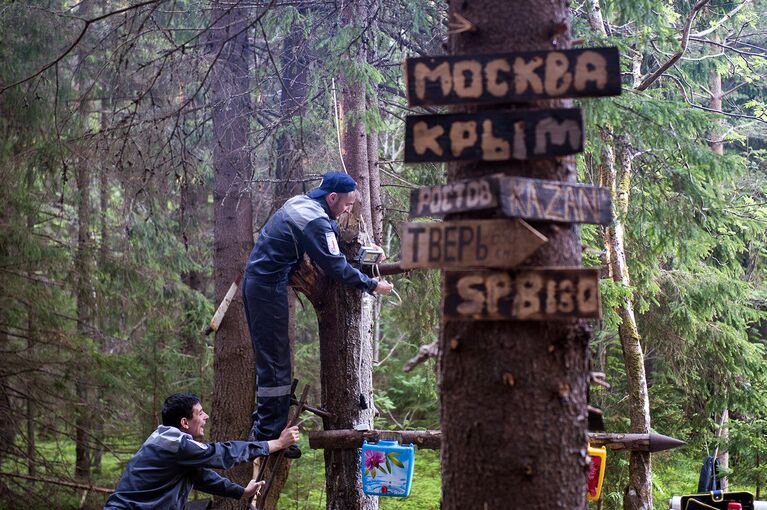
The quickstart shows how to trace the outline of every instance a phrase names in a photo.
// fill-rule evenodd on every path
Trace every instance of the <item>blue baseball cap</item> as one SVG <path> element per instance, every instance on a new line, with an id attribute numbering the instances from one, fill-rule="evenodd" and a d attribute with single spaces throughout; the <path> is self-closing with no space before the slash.
<path id="1" fill-rule="evenodd" d="M 322 181 L 319 187 L 306 194 L 311 198 L 319 198 L 333 192 L 338 193 L 347 193 L 355 190 L 357 185 L 357 184 L 352 177 L 345 173 L 339 172 L 328 172 L 323 175 Z"/>

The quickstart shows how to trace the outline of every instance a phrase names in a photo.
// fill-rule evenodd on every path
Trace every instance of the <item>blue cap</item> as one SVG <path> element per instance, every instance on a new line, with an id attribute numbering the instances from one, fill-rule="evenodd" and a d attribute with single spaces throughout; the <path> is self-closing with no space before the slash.
<path id="1" fill-rule="evenodd" d="M 357 185 L 353 178 L 346 173 L 338 172 L 329 172 L 325 174 L 319 187 L 306 194 L 312 198 L 319 198 L 333 192 L 340 193 L 347 193 L 355 190 Z"/>

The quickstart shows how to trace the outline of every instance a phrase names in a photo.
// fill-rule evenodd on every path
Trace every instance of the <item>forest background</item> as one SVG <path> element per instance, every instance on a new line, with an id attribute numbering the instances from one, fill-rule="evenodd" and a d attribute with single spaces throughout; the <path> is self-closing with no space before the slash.
<path id="1" fill-rule="evenodd" d="M 363 124 L 370 164 L 380 174 L 379 239 L 396 262 L 399 223 L 406 219 L 410 189 L 446 180 L 442 164 L 402 164 L 405 101 L 401 63 L 405 57 L 444 54 L 448 20 L 443 2 L 361 1 L 352 17 L 344 3 L 319 1 L 233 2 L 88 0 L 0 2 L 0 317 L 0 507 L 101 508 L 106 494 L 76 486 L 114 488 L 127 460 L 157 424 L 162 399 L 171 392 L 192 390 L 202 396 L 216 429 L 215 379 L 253 376 L 228 358 L 217 358 L 216 336 L 202 334 L 218 303 L 214 291 L 214 205 L 226 202 L 251 209 L 253 235 L 286 196 L 316 186 L 323 171 L 343 169 L 344 137 L 352 123 Z M 767 4 L 746 0 L 587 0 L 572 2 L 570 28 L 581 47 L 615 45 L 621 49 L 624 92 L 620 97 L 576 102 L 585 112 L 587 146 L 578 160 L 580 182 L 612 185 L 618 213 L 614 226 L 582 228 L 584 265 L 602 268 L 603 319 L 593 325 L 592 368 L 605 373 L 610 389 L 592 387 L 591 403 L 603 410 L 608 432 L 628 432 L 631 400 L 623 354 L 628 317 L 635 319 L 634 339 L 640 342 L 653 430 L 688 441 L 686 448 L 653 455 L 654 508 L 664 508 L 670 495 L 694 492 L 703 457 L 728 451 L 730 487 L 764 493 L 767 447 L 767 291 L 764 284 L 767 255 L 767 113 L 764 98 L 767 63 Z M 403 302 L 387 297 L 377 302 L 372 339 L 377 429 L 439 429 L 439 407 L 434 360 L 403 371 L 404 364 L 439 336 L 439 272 L 415 271 L 392 278 Z M 295 465 L 280 500 L 280 508 L 323 508 L 325 498 L 323 459 L 304 442 L 305 457 Z M 220 133 L 215 127 L 215 111 L 236 107 L 241 98 L 242 143 L 246 172 L 233 172 L 228 188 L 214 188 Z M 300 298 L 296 304 L 295 373 L 315 388 L 309 400 L 321 401 L 316 317 L 308 300 Z M 413 497 L 380 503 L 382 508 L 439 508 L 439 454 L 418 451 Z M 629 473 L 629 456 L 610 452 L 601 508 L 621 508 Z M 241 93 L 222 87 L 220 67 L 230 70 Z M 615 275 L 615 248 L 626 257 L 625 274 Z M 317 429 L 319 421 L 308 418 L 302 426 Z M 252 238 L 235 240 L 247 252 Z"/>

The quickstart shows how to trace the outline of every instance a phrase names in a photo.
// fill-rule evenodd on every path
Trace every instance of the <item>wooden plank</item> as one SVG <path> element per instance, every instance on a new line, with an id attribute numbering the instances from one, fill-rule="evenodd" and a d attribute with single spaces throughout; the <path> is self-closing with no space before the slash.
<path id="1" fill-rule="evenodd" d="M 547 242 L 547 238 L 521 220 L 499 219 L 489 220 L 469 220 L 427 223 L 423 222 L 403 223 L 402 227 L 400 267 L 405 268 L 482 268 L 486 267 L 505 268 L 516 266 Z"/>
<path id="2" fill-rule="evenodd" d="M 546 51 L 410 58 L 405 61 L 405 77 L 409 106 L 448 104 L 484 104 L 518 102 L 524 102 L 541 99 L 609 96 L 621 94 L 621 81 L 619 55 L 617 47 L 602 47 Z"/>
<path id="3" fill-rule="evenodd" d="M 422 187 L 411 191 L 410 202 L 410 217 L 439 216 L 449 213 L 461 212 L 496 208 L 499 204 L 498 199 L 498 179 L 502 175 L 494 175 L 471 180 L 456 181 L 445 185 Z"/>
<path id="4" fill-rule="evenodd" d="M 443 320 L 564 320 L 576 318 L 601 318 L 599 291 L 599 269 L 583 268 L 531 268 L 512 271 L 446 272 L 443 296 Z"/>
<path id="5" fill-rule="evenodd" d="M 609 224 L 612 220 L 611 196 L 608 188 L 559 181 L 523 178 L 519 177 L 503 177 L 500 181 L 500 199 L 504 215 L 534 220 L 547 220 L 576 223 Z"/>
<path id="6" fill-rule="evenodd" d="M 407 116 L 405 130 L 405 163 L 467 160 L 482 161 L 493 161 L 522 160 L 569 155 L 582 151 L 584 139 L 582 118 L 580 109 L 569 109 L 527 110 Z"/>

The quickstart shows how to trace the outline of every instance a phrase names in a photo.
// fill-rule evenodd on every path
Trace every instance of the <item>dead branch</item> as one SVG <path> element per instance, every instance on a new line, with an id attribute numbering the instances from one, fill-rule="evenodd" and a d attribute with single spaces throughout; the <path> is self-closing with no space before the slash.
<path id="1" fill-rule="evenodd" d="M 686 50 L 688 45 L 691 26 L 697 13 L 707 4 L 709 0 L 699 0 L 693 7 L 689 14 L 683 30 L 680 45 L 680 49 L 667 61 L 657 70 L 643 80 L 635 89 L 639 91 L 644 91 L 680 59 Z"/>
<path id="2" fill-rule="evenodd" d="M 433 341 L 435 342 L 421 346 L 417 355 L 409 360 L 403 367 L 403 372 L 410 372 L 419 364 L 425 361 L 431 357 L 437 357 L 439 352 L 438 341 Z"/>

